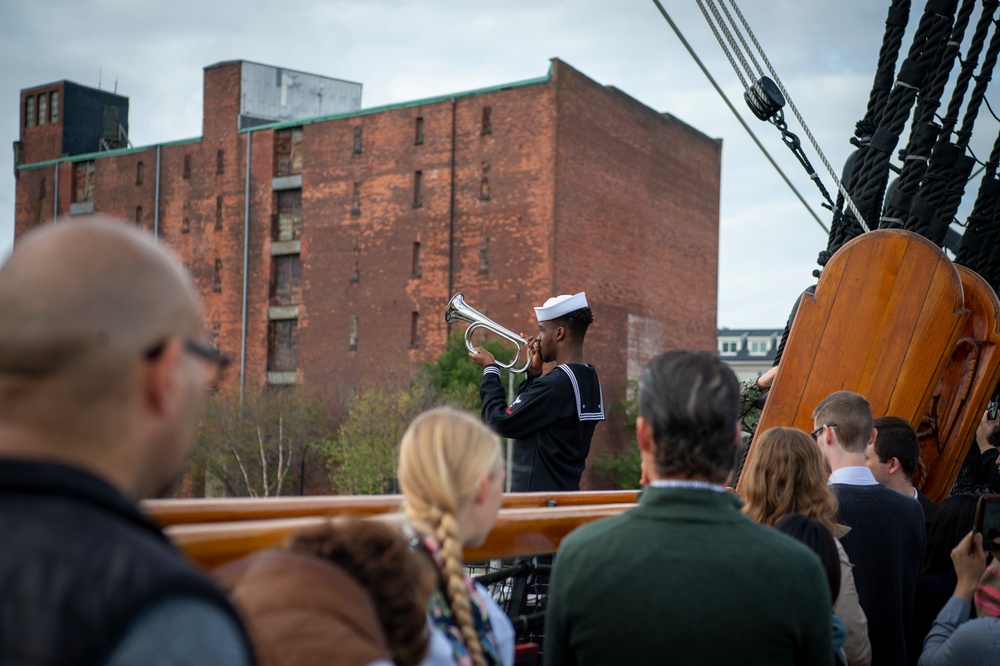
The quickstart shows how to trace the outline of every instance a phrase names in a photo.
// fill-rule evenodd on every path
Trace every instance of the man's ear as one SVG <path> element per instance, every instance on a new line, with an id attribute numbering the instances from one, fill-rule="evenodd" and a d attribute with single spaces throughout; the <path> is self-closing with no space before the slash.
<path id="1" fill-rule="evenodd" d="M 487 471 L 482 474 L 477 485 L 474 497 L 474 502 L 478 504 L 483 503 L 487 498 L 489 490 L 489 472 Z"/>
<path id="2" fill-rule="evenodd" d="M 567 329 L 563 326 L 557 326 L 553 334 L 553 339 L 558 342 L 563 341 L 567 336 Z"/>
<path id="3" fill-rule="evenodd" d="M 161 352 L 153 358 L 146 360 L 142 370 L 142 394 L 145 400 L 147 408 L 154 414 L 161 415 L 168 411 L 178 379 L 177 374 L 183 353 L 183 347 L 180 339 L 175 337 L 166 341 Z"/>
<path id="4" fill-rule="evenodd" d="M 868 443 L 865 446 L 874 444 L 875 441 L 877 437 L 877 432 L 878 432 L 876 428 L 873 428 L 871 436 Z"/>
<path id="5" fill-rule="evenodd" d="M 890 474 L 892 474 L 901 469 L 901 465 L 899 459 L 893 456 L 887 463 L 887 469 Z"/>

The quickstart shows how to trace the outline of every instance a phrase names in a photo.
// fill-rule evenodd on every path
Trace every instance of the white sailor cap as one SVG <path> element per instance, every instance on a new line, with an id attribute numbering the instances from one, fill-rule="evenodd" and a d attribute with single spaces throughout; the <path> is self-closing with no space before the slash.
<path id="1" fill-rule="evenodd" d="M 588 307 L 585 292 L 581 292 L 574 295 L 562 295 L 550 298 L 540 307 L 534 308 L 537 320 L 540 322 L 556 319 L 576 310 Z"/>

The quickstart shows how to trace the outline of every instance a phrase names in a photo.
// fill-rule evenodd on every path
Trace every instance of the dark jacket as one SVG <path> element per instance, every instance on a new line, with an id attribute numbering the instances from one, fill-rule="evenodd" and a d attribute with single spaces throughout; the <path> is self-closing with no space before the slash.
<path id="1" fill-rule="evenodd" d="M 620 514 L 579 528 L 564 539 L 558 551 L 550 584 L 546 614 L 544 659 L 546 666 L 585 664 L 589 666 L 617 666 L 621 664 L 816 666 L 833 663 L 830 587 L 816 555 L 800 543 L 772 529 L 754 523 L 739 511 L 740 500 L 729 492 L 648 487 L 641 494 L 639 505 Z"/>
<path id="2" fill-rule="evenodd" d="M 101 480 L 83 471 L 50 463 L 0 460 L 0 529 L 5 545 L 0 551 L 0 664 L 13 665 L 50 666 L 100 664 L 109 656 L 135 619 L 159 602 L 176 597 L 205 600 L 236 619 L 227 599 L 188 563 L 156 526 L 143 516 L 132 502 Z"/>
<path id="3" fill-rule="evenodd" d="M 480 389 L 482 404 L 482 420 L 501 436 L 515 439 L 511 474 L 513 492 L 544 491 L 578 491 L 596 424 L 605 418 L 601 389 L 595 368 L 585 364 L 563 364 L 538 377 L 526 377 L 519 387 L 517 398 L 508 406 L 498 366 L 490 365 L 485 369 Z"/>

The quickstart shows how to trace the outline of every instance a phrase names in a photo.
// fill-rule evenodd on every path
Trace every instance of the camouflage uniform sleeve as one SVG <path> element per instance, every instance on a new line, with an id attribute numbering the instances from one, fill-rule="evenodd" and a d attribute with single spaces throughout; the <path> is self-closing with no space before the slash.
<path id="1" fill-rule="evenodd" d="M 739 415 L 739 419 L 742 430 L 750 434 L 754 434 L 760 418 L 761 413 L 761 409 L 754 406 L 755 401 L 756 401 L 769 390 L 758 386 L 756 377 L 752 377 L 741 382 L 740 387 L 740 393 L 741 403 Z"/>

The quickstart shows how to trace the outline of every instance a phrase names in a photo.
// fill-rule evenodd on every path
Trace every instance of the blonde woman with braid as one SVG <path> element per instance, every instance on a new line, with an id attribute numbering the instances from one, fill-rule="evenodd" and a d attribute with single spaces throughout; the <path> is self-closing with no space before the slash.
<path id="1" fill-rule="evenodd" d="M 447 407 L 426 412 L 415 419 L 403 437 L 400 448 L 398 478 L 404 499 L 403 506 L 409 519 L 408 534 L 414 547 L 426 553 L 440 572 L 440 586 L 432 598 L 428 614 L 432 630 L 431 643 L 425 666 L 511 666 L 513 662 L 514 632 L 510 621 L 484 588 L 465 576 L 462 567 L 463 547 L 482 545 L 493 526 L 502 501 L 505 474 L 498 438 L 475 418 Z"/>

